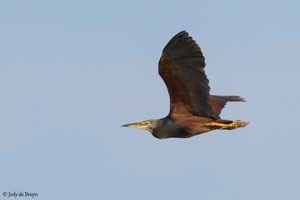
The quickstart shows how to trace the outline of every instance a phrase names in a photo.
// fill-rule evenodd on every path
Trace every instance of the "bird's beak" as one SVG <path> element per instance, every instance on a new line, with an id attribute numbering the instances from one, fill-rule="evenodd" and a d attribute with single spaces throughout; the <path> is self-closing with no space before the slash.
<path id="1" fill-rule="evenodd" d="M 137 128 L 141 128 L 140 124 L 139 126 L 140 123 L 131 123 L 129 124 L 125 124 L 121 126 L 124 127 L 130 127 Z"/>
<path id="2" fill-rule="evenodd" d="M 122 125 L 124 127 L 129 127 L 142 129 L 146 130 L 150 130 L 148 126 L 149 124 L 150 123 L 146 121 L 142 121 L 144 122 L 133 123 Z"/>

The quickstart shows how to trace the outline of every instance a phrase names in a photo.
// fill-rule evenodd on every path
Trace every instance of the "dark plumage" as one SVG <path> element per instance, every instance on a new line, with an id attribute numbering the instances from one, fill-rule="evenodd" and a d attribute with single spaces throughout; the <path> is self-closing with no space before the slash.
<path id="1" fill-rule="evenodd" d="M 209 81 L 204 71 L 205 65 L 205 60 L 200 48 L 196 42 L 190 37 L 186 31 L 182 31 L 173 37 L 164 48 L 159 63 L 159 74 L 162 78 L 167 86 L 170 98 L 170 113 L 164 118 L 156 120 L 148 120 L 137 123 L 122 125 L 128 127 L 142 128 L 151 132 L 153 136 L 160 139 L 173 137 L 178 138 L 186 138 L 206 132 L 217 129 L 229 130 L 246 126 L 248 123 L 240 121 L 235 121 L 220 119 L 219 115 L 228 101 L 245 101 L 238 96 L 224 96 L 210 95 Z"/>

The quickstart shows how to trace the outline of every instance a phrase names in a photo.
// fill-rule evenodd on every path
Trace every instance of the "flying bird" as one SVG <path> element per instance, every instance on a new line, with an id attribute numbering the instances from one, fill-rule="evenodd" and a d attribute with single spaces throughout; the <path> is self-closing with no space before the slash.
<path id="1" fill-rule="evenodd" d="M 166 117 L 159 119 L 151 119 L 136 123 L 126 124 L 122 127 L 131 127 L 143 129 L 151 132 L 153 136 L 160 139 L 171 138 L 188 138 L 203 133 L 218 129 L 223 130 L 230 130 L 244 127 L 249 123 L 240 120 L 234 121 L 220 118 L 220 114 L 227 102 L 246 101 L 239 96 L 228 96 L 210 95 L 209 81 L 204 71 L 205 65 L 205 59 L 198 44 L 193 39 L 186 31 L 181 31 L 172 38 L 167 44 L 163 50 L 158 66 L 159 74 L 167 87 L 170 99 L 170 109 L 169 113 Z"/>

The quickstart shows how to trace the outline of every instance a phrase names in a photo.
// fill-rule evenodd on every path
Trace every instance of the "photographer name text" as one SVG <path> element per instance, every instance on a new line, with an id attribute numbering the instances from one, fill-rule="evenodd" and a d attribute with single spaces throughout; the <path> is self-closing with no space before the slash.
<path id="1" fill-rule="evenodd" d="M 29 197 L 33 198 L 38 197 L 38 193 L 24 192 L 20 191 L 22 192 L 18 192 L 14 191 L 15 192 L 4 192 L 2 193 L 4 197 L 9 198 L 25 197 Z"/>

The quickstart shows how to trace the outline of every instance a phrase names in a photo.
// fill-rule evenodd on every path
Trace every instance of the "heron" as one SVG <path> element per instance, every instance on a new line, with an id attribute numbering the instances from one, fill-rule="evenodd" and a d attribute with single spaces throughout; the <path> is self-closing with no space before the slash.
<path id="1" fill-rule="evenodd" d="M 206 65 L 204 56 L 199 46 L 191 36 L 185 31 L 181 31 L 172 38 L 163 49 L 158 65 L 158 71 L 166 86 L 170 97 L 170 110 L 166 117 L 159 119 L 151 119 L 142 121 L 137 123 L 133 123 L 122 125 L 124 127 L 132 127 L 146 130 L 152 133 L 153 136 L 159 139 L 174 138 L 189 138 L 207 132 L 214 130 L 231 130 L 247 126 L 248 122 L 237 120 L 236 121 L 223 119 L 220 118 L 220 114 L 227 102 L 243 102 L 246 100 L 238 96 L 232 96 L 210 95 L 210 90 L 209 81 L 205 73 L 204 69 Z"/>

